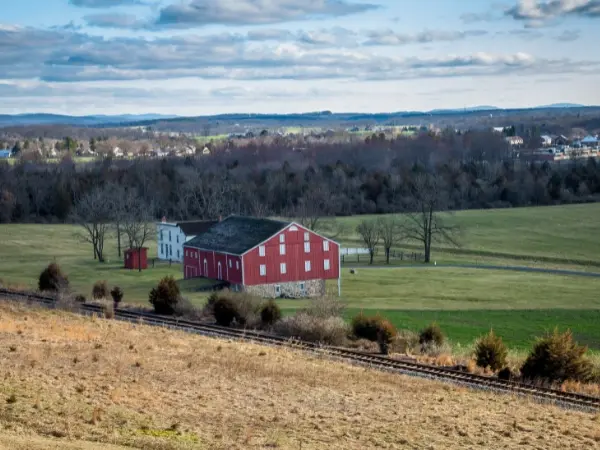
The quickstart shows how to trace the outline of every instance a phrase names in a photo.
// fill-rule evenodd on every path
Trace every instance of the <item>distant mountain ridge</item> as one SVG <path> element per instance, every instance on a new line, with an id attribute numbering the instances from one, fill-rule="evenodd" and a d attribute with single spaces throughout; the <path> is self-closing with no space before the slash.
<path id="1" fill-rule="evenodd" d="M 450 109 L 436 109 L 428 111 L 406 111 L 371 113 L 350 112 L 336 113 L 327 110 L 303 113 L 277 114 L 243 113 L 237 113 L 202 116 L 184 116 L 153 114 L 138 114 L 73 116 L 67 115 L 36 113 L 12 115 L 0 115 L 0 127 L 35 125 L 61 125 L 83 127 L 95 127 L 150 126 L 155 123 L 167 123 L 173 121 L 190 122 L 199 120 L 208 121 L 226 120 L 231 121 L 266 120 L 264 121 L 277 120 L 288 122 L 300 119 L 304 121 L 315 122 L 326 120 L 354 121 L 359 120 L 387 120 L 405 117 L 419 117 L 468 114 L 475 114 L 485 112 L 502 112 L 570 108 L 593 108 L 595 107 L 571 103 L 558 103 L 530 108 L 500 108 L 495 106 L 487 105 Z"/>

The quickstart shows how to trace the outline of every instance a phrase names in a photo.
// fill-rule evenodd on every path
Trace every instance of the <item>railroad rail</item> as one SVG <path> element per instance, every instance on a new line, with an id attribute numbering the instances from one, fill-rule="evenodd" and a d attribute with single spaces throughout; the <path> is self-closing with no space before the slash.
<path id="1" fill-rule="evenodd" d="M 253 330 L 235 329 L 154 314 L 118 308 L 114 312 L 114 318 L 119 320 L 169 328 L 202 335 L 226 339 L 248 341 L 273 346 L 293 348 L 307 351 L 331 358 L 376 369 L 439 380 L 474 388 L 526 396 L 542 402 L 554 403 L 560 406 L 589 411 L 600 411 L 600 398 L 512 380 L 505 380 L 461 371 L 450 368 L 429 365 L 410 361 L 395 359 L 381 355 L 375 355 L 349 349 L 324 345 L 293 339 Z M 54 297 L 0 288 L 0 293 L 5 298 L 32 302 L 54 308 L 57 302 Z M 87 315 L 104 315 L 103 306 L 81 302 L 78 306 L 81 313 Z"/>

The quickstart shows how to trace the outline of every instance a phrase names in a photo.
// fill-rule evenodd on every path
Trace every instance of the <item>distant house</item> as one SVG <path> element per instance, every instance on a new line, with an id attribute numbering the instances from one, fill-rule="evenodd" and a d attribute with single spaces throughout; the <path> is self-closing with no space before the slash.
<path id="1" fill-rule="evenodd" d="M 9 149 L 4 149 L 0 150 L 0 159 L 7 159 L 11 157 L 12 155 L 12 151 Z"/>
<path id="2" fill-rule="evenodd" d="M 520 146 L 524 144 L 524 141 L 522 137 L 516 136 L 510 136 L 505 138 L 509 145 L 514 146 Z"/>
<path id="3" fill-rule="evenodd" d="M 122 149 L 121 149 L 117 146 L 118 147 L 114 147 L 112 151 L 112 155 L 115 157 L 123 157 L 124 155 L 124 153 Z"/>
<path id="4" fill-rule="evenodd" d="M 492 130 L 493 132 L 501 134 L 504 132 L 504 127 L 493 127 Z"/>
<path id="5" fill-rule="evenodd" d="M 566 146 L 570 144 L 570 142 L 569 138 L 563 135 L 559 135 L 557 136 L 553 136 L 553 145 L 560 146 Z"/>
<path id="6" fill-rule="evenodd" d="M 599 142 L 598 138 L 594 136 L 588 135 L 580 141 L 581 145 L 585 147 L 590 147 L 594 148 L 598 146 Z"/>
<path id="7" fill-rule="evenodd" d="M 157 224 L 158 246 L 157 256 L 159 260 L 174 261 L 179 262 L 183 261 L 183 247 L 184 243 L 209 229 L 217 221 L 195 221 L 169 222 L 163 217 L 162 221 Z"/>
<path id="8" fill-rule="evenodd" d="M 185 244 L 184 273 L 185 278 L 203 277 L 227 281 L 234 291 L 245 291 L 261 297 L 304 297 L 326 295 L 326 280 L 337 279 L 339 288 L 340 266 L 340 248 L 338 243 L 303 227 L 295 222 L 286 222 L 254 217 L 229 216 Z"/>
<path id="9" fill-rule="evenodd" d="M 542 146 L 551 146 L 553 141 L 552 137 L 548 135 L 544 135 L 540 136 L 540 141 Z"/>
<path id="10" fill-rule="evenodd" d="M 203 156 L 209 156 L 211 154 L 211 150 L 207 147 L 205 146 L 202 151 L 203 152 L 201 152 Z"/>

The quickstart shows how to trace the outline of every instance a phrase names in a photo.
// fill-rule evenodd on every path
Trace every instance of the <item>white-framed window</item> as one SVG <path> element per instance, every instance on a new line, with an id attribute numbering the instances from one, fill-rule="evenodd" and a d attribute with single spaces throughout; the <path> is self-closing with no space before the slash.
<path id="1" fill-rule="evenodd" d="M 285 255 L 286 253 L 286 248 L 285 244 L 280 244 L 280 255 Z"/>
<path id="2" fill-rule="evenodd" d="M 304 235 L 304 241 L 309 241 L 310 239 L 310 234 L 309 232 L 305 232 Z"/>
<path id="3" fill-rule="evenodd" d="M 164 244 L 161 243 L 161 249 L 160 253 L 163 254 L 164 254 Z"/>
<path id="4" fill-rule="evenodd" d="M 305 282 L 300 282 L 299 285 L 299 289 L 302 295 L 303 294 L 305 293 Z"/>
<path id="5" fill-rule="evenodd" d="M 264 244 L 263 246 L 259 246 L 259 256 L 264 257 L 266 253 L 266 250 Z"/>
<path id="6" fill-rule="evenodd" d="M 330 261 L 329 259 L 325 259 L 324 262 L 324 270 L 330 270 Z"/>
<path id="7" fill-rule="evenodd" d="M 310 272 L 311 270 L 311 262 L 309 261 L 305 261 L 305 272 Z"/>
<path id="8" fill-rule="evenodd" d="M 286 274 L 287 270 L 286 263 L 281 263 L 280 266 L 280 270 L 281 274 Z"/>
<path id="9" fill-rule="evenodd" d="M 172 237 L 170 229 L 169 232 L 169 242 L 171 242 L 172 238 L 171 240 Z"/>
<path id="10" fill-rule="evenodd" d="M 260 275 L 262 276 L 266 276 L 266 265 L 260 265 Z"/>
<path id="11" fill-rule="evenodd" d="M 163 241 L 164 239 L 164 233 L 161 229 L 160 236 L 160 240 Z"/>
<path id="12" fill-rule="evenodd" d="M 304 242 L 304 252 L 306 253 L 310 253 L 310 242 Z"/>
<path id="13" fill-rule="evenodd" d="M 280 285 L 275 285 L 275 293 L 278 298 L 281 294 L 281 289 Z"/>
<path id="14" fill-rule="evenodd" d="M 325 251 L 329 251 L 329 242 L 328 240 L 324 240 L 323 243 L 323 250 Z"/>
<path id="15" fill-rule="evenodd" d="M 188 250 L 185 251 L 185 256 L 188 257 Z"/>
<path id="16" fill-rule="evenodd" d="M 176 238 L 176 242 L 179 243 L 179 235 L 177 235 Z"/>
<path id="17" fill-rule="evenodd" d="M 229 263 L 229 268 L 232 268 L 232 262 L 230 258 Z"/>
<path id="18" fill-rule="evenodd" d="M 279 237 L 280 243 L 284 243 L 285 241 L 285 236 L 282 232 Z"/>
<path id="19" fill-rule="evenodd" d="M 289 231 L 298 231 L 298 228 L 294 225 L 292 225 L 289 229 Z"/>
<path id="20" fill-rule="evenodd" d="M 239 270 L 239 261 L 236 261 L 236 269 Z"/>
<path id="21" fill-rule="evenodd" d="M 180 256 L 180 250 L 177 250 L 177 257 L 179 260 Z"/>

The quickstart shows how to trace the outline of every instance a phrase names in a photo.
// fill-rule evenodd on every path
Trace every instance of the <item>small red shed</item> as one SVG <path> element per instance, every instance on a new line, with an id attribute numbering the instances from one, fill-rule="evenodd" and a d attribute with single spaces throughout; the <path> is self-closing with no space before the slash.
<path id="1" fill-rule="evenodd" d="M 132 248 L 125 250 L 124 255 L 124 267 L 128 269 L 147 269 L 147 252 L 148 248 L 143 247 L 141 248 Z"/>

